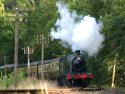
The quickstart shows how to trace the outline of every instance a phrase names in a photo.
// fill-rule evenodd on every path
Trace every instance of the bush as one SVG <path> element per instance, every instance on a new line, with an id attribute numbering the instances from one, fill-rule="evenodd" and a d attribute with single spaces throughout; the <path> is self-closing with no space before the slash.
<path id="1" fill-rule="evenodd" d="M 5 89 L 11 86 L 12 85 L 13 87 L 14 83 L 14 76 L 13 72 L 9 74 L 8 74 L 5 76 L 1 76 L 0 79 L 0 89 Z M 18 72 L 17 78 L 18 76 L 17 80 L 18 78 L 18 81 L 24 80 L 26 78 L 25 75 L 25 71 L 21 70 L 19 71 Z"/>

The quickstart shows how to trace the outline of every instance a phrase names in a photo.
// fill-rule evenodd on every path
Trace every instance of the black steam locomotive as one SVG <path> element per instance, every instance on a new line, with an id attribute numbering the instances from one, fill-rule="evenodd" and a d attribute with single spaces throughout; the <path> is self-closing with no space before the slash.
<path id="1" fill-rule="evenodd" d="M 69 55 L 60 59 L 59 62 L 59 66 L 60 68 L 59 73 L 60 75 L 58 80 L 59 84 L 60 85 L 64 85 L 75 86 L 79 86 L 86 87 L 89 83 L 92 78 L 93 78 L 93 74 L 91 73 L 87 73 L 86 63 L 84 55 L 80 54 L 80 50 L 76 50 L 76 51 L 75 55 Z"/>

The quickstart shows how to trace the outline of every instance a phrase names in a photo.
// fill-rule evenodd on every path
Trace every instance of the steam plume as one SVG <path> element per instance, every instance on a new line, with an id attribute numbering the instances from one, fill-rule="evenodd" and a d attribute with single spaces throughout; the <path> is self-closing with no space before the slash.
<path id="1" fill-rule="evenodd" d="M 78 16 L 75 11 L 71 12 L 70 13 L 66 5 L 61 3 L 62 2 L 59 2 L 55 5 L 57 5 L 58 11 L 60 15 L 60 19 L 59 17 L 55 24 L 57 32 L 53 29 L 51 30 L 51 34 L 52 38 L 57 39 L 59 39 L 63 41 L 64 42 L 68 43 L 71 47 L 73 51 L 76 50 L 82 50 L 87 52 L 90 56 L 96 54 L 102 46 L 102 42 L 104 41 L 104 36 L 99 32 L 101 29 L 102 25 L 101 23 L 97 23 L 95 18 L 94 17 L 86 16 L 82 17 L 84 16 Z"/>

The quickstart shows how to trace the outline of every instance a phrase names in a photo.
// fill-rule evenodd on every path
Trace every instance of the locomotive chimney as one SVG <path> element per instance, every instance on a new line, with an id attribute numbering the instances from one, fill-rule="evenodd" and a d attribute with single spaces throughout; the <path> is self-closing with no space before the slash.
<path id="1" fill-rule="evenodd" d="M 76 55 L 80 55 L 80 50 L 75 50 Z"/>

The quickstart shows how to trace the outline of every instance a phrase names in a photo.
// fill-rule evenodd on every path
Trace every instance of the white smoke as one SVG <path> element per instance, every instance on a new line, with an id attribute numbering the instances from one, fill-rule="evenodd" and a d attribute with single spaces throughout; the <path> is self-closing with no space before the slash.
<path id="1" fill-rule="evenodd" d="M 71 47 L 73 51 L 76 50 L 83 50 L 87 52 L 90 56 L 96 54 L 102 46 L 102 42 L 104 41 L 104 36 L 99 32 L 101 29 L 102 24 L 101 23 L 97 23 L 95 18 L 93 17 L 87 16 L 81 17 L 83 16 L 78 16 L 75 11 L 71 12 L 70 13 L 66 5 L 59 2 L 55 5 L 57 5 L 58 11 L 60 15 L 60 17 L 55 24 L 57 32 L 53 29 L 51 31 L 51 36 L 55 39 L 59 39 L 63 41 L 64 42 L 68 43 Z"/>

